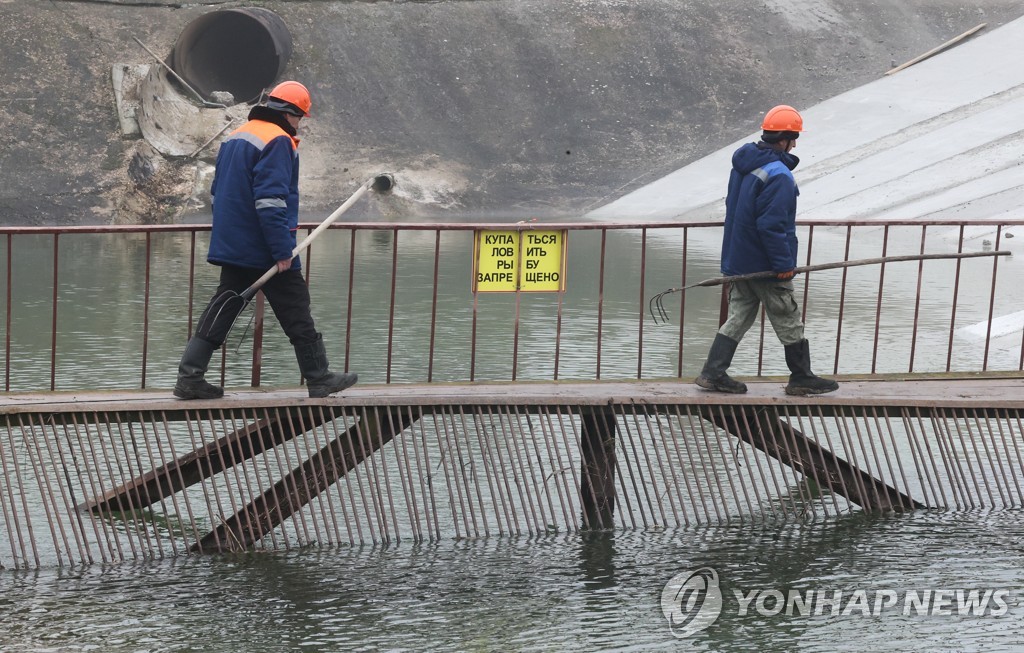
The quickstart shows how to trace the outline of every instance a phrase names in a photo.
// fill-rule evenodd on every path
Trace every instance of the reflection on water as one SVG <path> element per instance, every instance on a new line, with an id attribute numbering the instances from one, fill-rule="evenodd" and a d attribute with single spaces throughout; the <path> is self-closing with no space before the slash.
<path id="1" fill-rule="evenodd" d="M 1006 616 L 920 616 L 892 611 L 873 617 L 858 613 L 810 616 L 740 614 L 734 590 L 862 591 L 991 588 L 1024 592 L 1024 528 L 1015 514 L 922 514 L 872 519 L 860 515 L 830 521 L 769 525 L 733 525 L 675 530 L 527 539 L 498 538 L 419 545 L 171 560 L 60 572 L 6 573 L 0 577 L 3 650 L 10 652 L 68 650 L 139 651 L 336 651 L 359 650 L 457 651 L 680 650 L 721 651 L 1014 650 L 1024 633 L 1021 607 L 1014 596 Z M 683 641 L 672 638 L 659 603 L 663 585 L 676 574 L 711 566 L 719 575 L 724 602 L 721 616 L 712 627 Z"/>

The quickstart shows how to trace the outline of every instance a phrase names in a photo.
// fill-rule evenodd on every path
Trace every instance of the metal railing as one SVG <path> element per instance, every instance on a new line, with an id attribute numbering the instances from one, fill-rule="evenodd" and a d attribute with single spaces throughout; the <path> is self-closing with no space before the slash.
<path id="1" fill-rule="evenodd" d="M 336 225 L 303 256 L 319 329 L 324 332 L 333 366 L 358 371 L 362 382 L 396 383 L 444 381 L 681 378 L 697 375 L 725 305 L 721 289 L 694 289 L 670 299 L 671 324 L 655 324 L 647 311 L 651 294 L 718 275 L 720 223 L 401 224 L 355 223 Z M 209 225 L 1 228 L 6 244 L 3 335 L 5 391 L 171 387 L 182 348 L 216 284 L 216 269 L 204 262 Z M 1013 256 L 881 265 L 797 277 L 816 372 L 839 374 L 1006 371 L 1024 370 L 1024 291 Z M 801 222 L 801 260 L 807 264 L 903 254 L 998 250 L 1012 244 L 1012 232 L 1024 222 Z M 526 230 L 566 230 L 567 283 L 565 293 L 472 294 L 473 234 L 479 229 Z M 237 324 L 218 364 L 221 380 L 233 386 L 299 383 L 298 373 L 283 336 L 256 301 L 253 329 Z M 781 351 L 762 319 L 745 339 L 732 368 L 740 377 L 785 374 Z"/>

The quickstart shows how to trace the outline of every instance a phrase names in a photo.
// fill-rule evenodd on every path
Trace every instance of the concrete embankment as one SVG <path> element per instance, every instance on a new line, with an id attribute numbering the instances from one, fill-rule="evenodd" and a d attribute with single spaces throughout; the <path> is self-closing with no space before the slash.
<path id="1" fill-rule="evenodd" d="M 395 173 L 400 183 L 388 202 L 360 203 L 350 216 L 459 218 L 581 215 L 747 134 L 765 108 L 782 101 L 803 108 L 878 78 L 889 69 L 984 21 L 991 29 L 1021 16 L 1018 1 L 988 0 L 968 6 L 949 0 L 847 3 L 836 0 L 703 1 L 635 0 L 455 0 L 438 2 L 262 2 L 259 6 L 280 15 L 291 36 L 293 49 L 281 76 L 304 80 L 314 93 L 314 117 L 303 129 L 302 185 L 306 210 L 335 207 L 363 181 L 381 170 Z M 210 11 L 247 6 L 237 2 L 190 4 L 172 2 L 0 0 L 0 48 L 6 78 L 0 122 L 7 136 L 0 154 L 0 221 L 9 225 L 176 221 L 189 212 L 204 212 L 215 141 L 184 155 L 166 156 L 120 122 L 111 71 L 120 66 L 154 66 L 169 54 L 184 28 Z M 224 124 L 244 118 L 244 105 L 220 116 Z"/>

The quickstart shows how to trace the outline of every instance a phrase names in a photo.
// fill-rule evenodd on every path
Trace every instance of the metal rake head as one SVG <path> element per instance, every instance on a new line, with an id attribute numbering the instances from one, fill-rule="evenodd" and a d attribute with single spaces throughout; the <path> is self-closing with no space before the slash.
<path id="1" fill-rule="evenodd" d="M 649 310 L 652 316 L 652 319 L 655 324 L 665 324 L 669 322 L 669 317 L 663 303 L 665 297 L 679 290 L 678 288 L 672 288 L 655 295 L 649 300 Z M 659 317 L 661 321 L 659 323 Z"/>

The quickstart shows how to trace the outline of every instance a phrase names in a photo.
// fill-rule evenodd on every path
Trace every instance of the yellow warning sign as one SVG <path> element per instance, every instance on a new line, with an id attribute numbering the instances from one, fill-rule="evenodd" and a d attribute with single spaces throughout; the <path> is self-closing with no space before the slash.
<path id="1" fill-rule="evenodd" d="M 563 292 L 565 287 L 565 265 L 566 231 L 501 231 L 477 230 L 474 251 L 473 292 Z"/>

